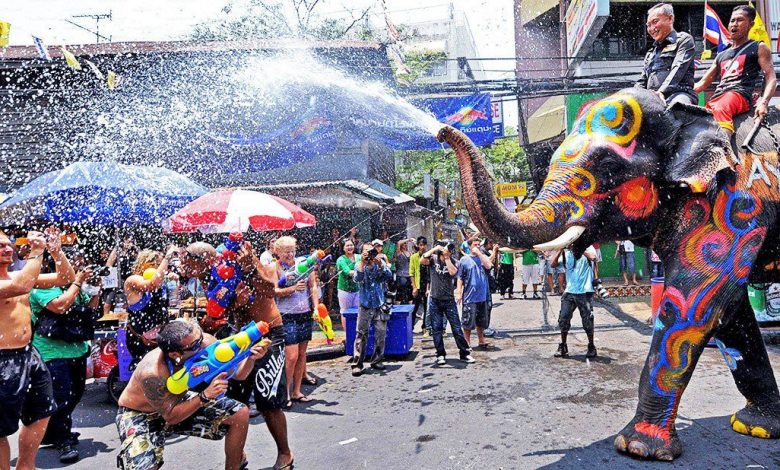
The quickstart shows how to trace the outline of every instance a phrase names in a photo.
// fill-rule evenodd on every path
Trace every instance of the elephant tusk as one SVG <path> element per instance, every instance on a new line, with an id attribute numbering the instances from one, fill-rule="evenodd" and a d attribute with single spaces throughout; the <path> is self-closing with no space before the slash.
<path id="1" fill-rule="evenodd" d="M 579 238 L 585 230 L 585 227 L 581 226 L 572 226 L 566 230 L 563 234 L 552 241 L 536 245 L 532 248 L 539 251 L 548 251 L 562 249 L 568 246 Z"/>

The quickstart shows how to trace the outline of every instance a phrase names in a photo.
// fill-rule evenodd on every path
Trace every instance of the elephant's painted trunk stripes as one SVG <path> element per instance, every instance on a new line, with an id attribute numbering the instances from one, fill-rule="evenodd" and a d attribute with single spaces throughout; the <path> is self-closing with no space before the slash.
<path id="1" fill-rule="evenodd" d="M 482 234 L 491 240 L 503 246 L 530 249 L 535 245 L 547 242 L 556 238 L 564 231 L 563 227 L 557 228 L 540 217 L 535 219 L 530 223 L 521 223 L 517 214 L 510 213 L 499 202 L 495 196 L 489 174 L 479 151 L 465 134 L 450 126 L 445 126 L 439 132 L 437 137 L 439 141 L 446 142 L 454 151 L 457 156 L 465 204 L 473 221 Z M 525 210 L 534 213 L 539 203 L 535 202 Z"/>

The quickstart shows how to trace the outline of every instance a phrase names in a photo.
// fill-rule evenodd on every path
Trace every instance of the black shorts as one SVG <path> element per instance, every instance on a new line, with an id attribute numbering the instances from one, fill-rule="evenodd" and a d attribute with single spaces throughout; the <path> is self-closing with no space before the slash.
<path id="1" fill-rule="evenodd" d="M 58 409 L 53 396 L 52 382 L 50 374 L 38 351 L 30 345 L 24 348 L 0 350 L 0 437 L 6 437 L 15 433 L 19 427 L 19 419 L 26 426 L 52 415 Z"/>
<path id="2" fill-rule="evenodd" d="M 250 394 L 254 392 L 255 403 L 258 410 L 264 411 L 284 408 L 288 400 L 285 365 L 285 330 L 283 326 L 279 326 L 272 329 L 267 336 L 272 342 L 270 349 L 261 359 L 255 362 L 254 369 L 245 380 L 230 380 L 227 396 L 243 403 L 248 404 Z"/>
<path id="3" fill-rule="evenodd" d="M 484 328 L 488 328 L 490 323 L 490 310 L 488 307 L 488 301 L 484 301 L 480 302 L 463 304 L 462 311 L 462 327 L 466 330 L 472 330 L 476 327 Z"/>
<path id="4" fill-rule="evenodd" d="M 567 332 L 569 331 L 573 314 L 576 307 L 579 310 L 582 321 L 582 326 L 585 331 L 593 331 L 594 327 L 594 319 L 592 305 L 592 301 L 593 293 L 574 294 L 565 292 L 561 298 L 561 308 L 559 316 L 559 326 L 562 331 Z"/>
<path id="5" fill-rule="evenodd" d="M 308 313 L 292 314 L 283 314 L 284 327 L 285 333 L 285 344 L 289 346 L 312 340 L 312 331 L 313 327 L 312 312 L 306 312 Z"/>

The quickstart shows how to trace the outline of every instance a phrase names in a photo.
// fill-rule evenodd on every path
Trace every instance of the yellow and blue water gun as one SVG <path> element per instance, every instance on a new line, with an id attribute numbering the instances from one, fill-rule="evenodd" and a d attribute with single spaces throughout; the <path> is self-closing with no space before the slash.
<path id="1" fill-rule="evenodd" d="M 210 383 L 215 377 L 224 372 L 228 374 L 228 378 L 234 375 L 242 361 L 252 354 L 250 348 L 268 334 L 269 326 L 265 321 L 257 324 L 253 321 L 243 328 L 239 333 L 217 341 L 213 343 L 186 361 L 183 368 L 172 374 L 167 380 L 166 387 L 171 394 L 179 395 L 204 383 Z"/>

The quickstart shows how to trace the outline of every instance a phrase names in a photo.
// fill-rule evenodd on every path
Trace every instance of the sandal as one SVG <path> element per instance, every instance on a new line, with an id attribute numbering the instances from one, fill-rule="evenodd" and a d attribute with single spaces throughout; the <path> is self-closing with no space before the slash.
<path id="1" fill-rule="evenodd" d="M 307 375 L 302 379 L 302 383 L 308 385 L 312 386 L 316 386 L 318 382 L 318 381 L 316 377 L 309 376 Z"/>
<path id="2" fill-rule="evenodd" d="M 296 397 L 291 399 L 292 401 L 297 402 L 310 402 L 314 400 L 310 397 L 305 395 L 301 395 L 300 397 Z"/>
<path id="3" fill-rule="evenodd" d="M 285 410 L 291 410 L 293 406 L 293 401 L 288 399 L 288 401 L 281 407 Z"/>
<path id="4" fill-rule="evenodd" d="M 294 468 L 294 459 L 292 459 L 289 463 L 283 466 L 278 467 L 274 467 L 274 470 L 293 470 Z"/>
<path id="5" fill-rule="evenodd" d="M 477 345 L 477 349 L 487 351 L 485 350 L 489 350 L 492 346 L 492 344 L 490 343 L 486 343 L 482 344 Z"/>

